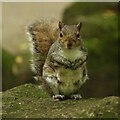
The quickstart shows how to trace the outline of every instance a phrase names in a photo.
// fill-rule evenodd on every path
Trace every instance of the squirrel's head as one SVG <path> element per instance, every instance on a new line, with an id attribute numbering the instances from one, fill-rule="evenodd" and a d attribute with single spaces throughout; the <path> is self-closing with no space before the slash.
<path id="1" fill-rule="evenodd" d="M 75 25 L 65 25 L 64 23 L 60 22 L 59 23 L 59 27 L 60 31 L 59 36 L 59 41 L 61 45 L 65 48 L 71 49 L 75 47 L 80 46 L 81 42 L 80 37 L 80 30 L 82 25 L 81 21 L 79 24 Z"/>

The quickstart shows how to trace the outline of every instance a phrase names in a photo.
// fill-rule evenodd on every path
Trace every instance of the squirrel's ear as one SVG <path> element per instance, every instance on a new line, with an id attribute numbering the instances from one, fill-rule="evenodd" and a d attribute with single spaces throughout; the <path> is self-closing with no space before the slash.
<path id="1" fill-rule="evenodd" d="M 64 26 L 65 24 L 64 23 L 60 21 L 59 24 L 59 29 L 61 30 Z"/>
<path id="2" fill-rule="evenodd" d="M 82 26 L 82 22 L 81 22 L 77 24 L 77 28 L 80 30 Z"/>

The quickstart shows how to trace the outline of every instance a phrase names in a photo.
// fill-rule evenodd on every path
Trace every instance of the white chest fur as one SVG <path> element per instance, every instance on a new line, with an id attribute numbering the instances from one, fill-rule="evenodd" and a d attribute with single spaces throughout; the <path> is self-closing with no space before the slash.
<path id="1" fill-rule="evenodd" d="M 85 54 L 82 50 L 81 52 L 79 47 L 75 47 L 77 48 L 70 49 L 62 48 L 61 52 L 60 50 L 62 56 L 68 60 L 69 60 L 73 61 L 77 59 L 82 58 L 86 55 Z"/>

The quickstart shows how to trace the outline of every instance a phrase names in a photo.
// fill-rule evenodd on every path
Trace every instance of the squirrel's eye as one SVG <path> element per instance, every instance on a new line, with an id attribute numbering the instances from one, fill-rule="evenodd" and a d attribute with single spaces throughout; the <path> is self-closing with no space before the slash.
<path id="1" fill-rule="evenodd" d="M 60 37 L 63 37 L 63 35 L 64 34 L 60 33 Z"/>
<path id="2" fill-rule="evenodd" d="M 77 36 L 79 39 L 80 34 L 78 32 Z"/>

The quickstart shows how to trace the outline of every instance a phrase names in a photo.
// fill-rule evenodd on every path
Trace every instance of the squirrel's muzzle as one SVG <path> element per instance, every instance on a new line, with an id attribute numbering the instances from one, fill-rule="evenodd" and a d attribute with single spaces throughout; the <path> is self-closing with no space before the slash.
<path id="1" fill-rule="evenodd" d="M 68 49 L 71 49 L 72 47 L 72 43 L 68 43 L 67 45 Z"/>

